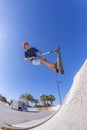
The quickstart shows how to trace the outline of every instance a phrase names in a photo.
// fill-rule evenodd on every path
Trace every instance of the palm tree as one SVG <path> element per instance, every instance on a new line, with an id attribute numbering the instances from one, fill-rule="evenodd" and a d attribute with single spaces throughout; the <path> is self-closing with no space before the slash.
<path id="1" fill-rule="evenodd" d="M 48 104 L 49 100 L 49 96 L 47 94 L 46 99 L 47 103 L 46 106 L 49 106 L 49 102 Z"/>
<path id="2" fill-rule="evenodd" d="M 53 106 L 53 102 L 55 99 L 56 98 L 52 95 L 49 95 L 48 98 L 49 102 L 50 100 L 51 106 Z"/>
<path id="3" fill-rule="evenodd" d="M 37 105 L 39 102 L 39 100 L 37 99 L 33 99 L 34 104 L 35 102 L 35 107 L 37 107 Z"/>
<path id="4" fill-rule="evenodd" d="M 27 93 L 26 93 L 22 95 L 21 94 L 20 99 L 26 99 L 27 100 L 27 104 L 29 107 L 29 101 L 32 102 L 33 102 L 33 96 L 31 94 Z"/>
<path id="5" fill-rule="evenodd" d="M 43 94 L 44 95 L 40 96 L 40 100 L 42 101 L 44 107 L 46 105 L 47 97 L 46 99 L 47 95 Z"/>

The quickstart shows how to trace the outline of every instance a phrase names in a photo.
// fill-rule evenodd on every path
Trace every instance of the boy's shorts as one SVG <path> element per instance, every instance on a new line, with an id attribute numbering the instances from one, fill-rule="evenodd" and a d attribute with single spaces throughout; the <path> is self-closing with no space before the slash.
<path id="1" fill-rule="evenodd" d="M 40 65 L 41 63 L 40 62 L 40 58 L 38 56 L 36 59 L 29 61 L 34 65 Z"/>

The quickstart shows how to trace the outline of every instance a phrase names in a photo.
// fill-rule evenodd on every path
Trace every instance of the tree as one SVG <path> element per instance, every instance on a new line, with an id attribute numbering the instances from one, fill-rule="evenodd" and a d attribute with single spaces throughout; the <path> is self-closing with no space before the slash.
<path id="1" fill-rule="evenodd" d="M 8 103 L 7 102 L 7 101 L 6 97 L 2 96 L 1 94 L 0 96 L 0 101 Z"/>
<path id="2" fill-rule="evenodd" d="M 35 106 L 36 108 L 39 102 L 39 100 L 37 99 L 33 99 L 34 104 L 35 102 Z"/>
<path id="3" fill-rule="evenodd" d="M 29 107 L 29 101 L 32 102 L 33 102 L 33 98 L 34 99 L 32 95 L 28 93 L 26 93 L 22 95 L 21 94 L 20 99 L 26 99 L 27 100 L 27 104 Z"/>
<path id="4" fill-rule="evenodd" d="M 43 94 L 44 95 L 40 96 L 40 100 L 42 101 L 44 107 L 45 107 L 47 99 L 47 95 Z"/>
<path id="5" fill-rule="evenodd" d="M 53 106 L 53 102 L 55 99 L 56 98 L 52 95 L 49 95 L 48 98 L 49 102 L 50 100 L 51 106 Z"/>
<path id="6" fill-rule="evenodd" d="M 49 101 L 49 95 L 46 95 L 46 103 L 47 101 L 46 106 L 49 107 L 50 106 Z"/>

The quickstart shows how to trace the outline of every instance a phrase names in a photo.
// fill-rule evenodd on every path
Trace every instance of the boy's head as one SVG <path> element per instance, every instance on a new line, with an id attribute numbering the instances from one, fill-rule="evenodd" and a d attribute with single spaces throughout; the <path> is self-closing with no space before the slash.
<path id="1" fill-rule="evenodd" d="M 24 47 L 22 48 L 29 49 L 30 47 L 28 42 L 24 42 L 22 46 Z"/>

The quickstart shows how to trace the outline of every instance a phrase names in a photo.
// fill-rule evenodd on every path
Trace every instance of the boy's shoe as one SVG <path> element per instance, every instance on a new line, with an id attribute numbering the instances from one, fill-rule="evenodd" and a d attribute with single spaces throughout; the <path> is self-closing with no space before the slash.
<path id="1" fill-rule="evenodd" d="M 55 64 L 56 70 L 57 74 L 59 71 L 59 69 L 57 67 L 57 63 Z"/>

